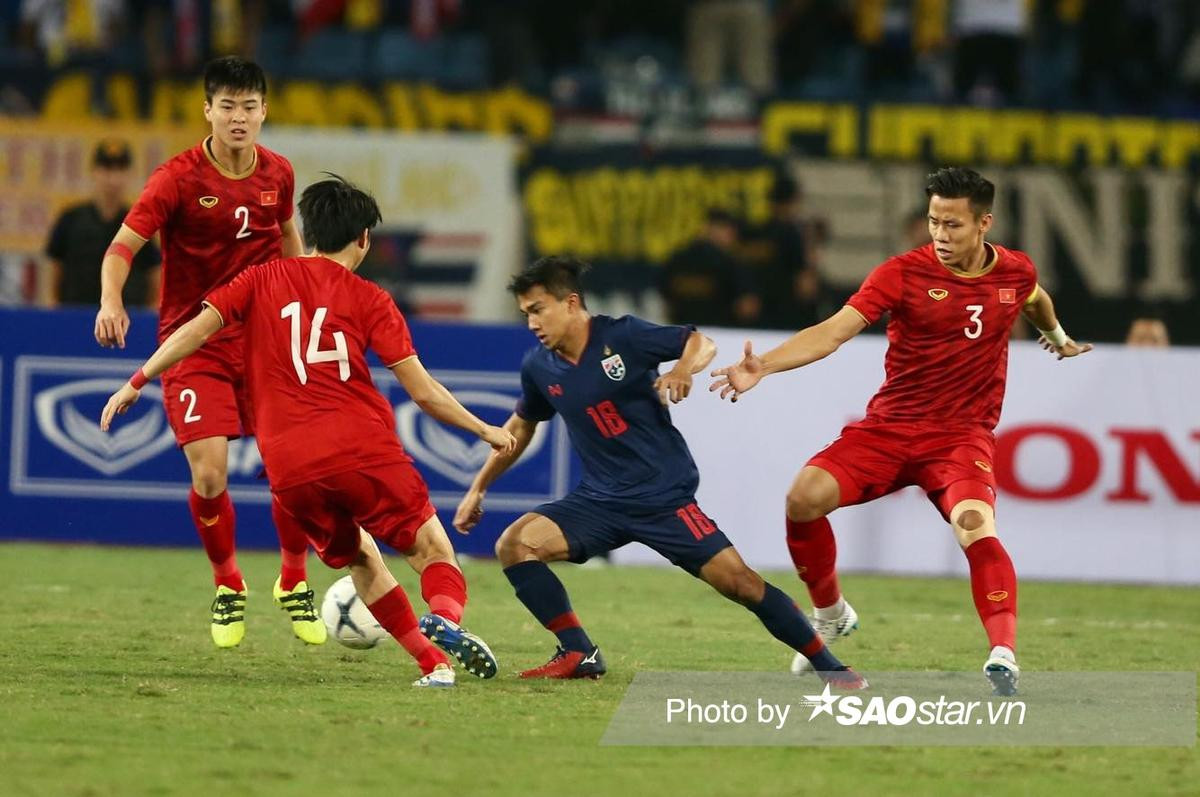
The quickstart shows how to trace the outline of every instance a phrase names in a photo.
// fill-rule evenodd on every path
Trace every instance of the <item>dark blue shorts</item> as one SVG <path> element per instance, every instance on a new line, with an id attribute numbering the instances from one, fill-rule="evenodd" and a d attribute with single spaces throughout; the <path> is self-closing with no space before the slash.
<path id="1" fill-rule="evenodd" d="M 648 508 L 608 503 L 570 493 L 560 500 L 538 506 L 532 511 L 553 520 L 562 531 L 569 544 L 569 561 L 579 563 L 632 542 L 642 543 L 694 576 L 698 576 L 702 566 L 718 553 L 732 544 L 714 521 L 702 512 L 692 497 L 675 509 Z"/>

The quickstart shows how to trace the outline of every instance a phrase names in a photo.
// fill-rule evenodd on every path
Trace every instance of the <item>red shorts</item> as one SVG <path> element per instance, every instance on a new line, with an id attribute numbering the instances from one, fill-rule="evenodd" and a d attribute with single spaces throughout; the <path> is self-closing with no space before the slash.
<path id="1" fill-rule="evenodd" d="M 213 437 L 237 438 L 254 432 L 250 400 L 245 386 L 241 337 L 228 342 L 222 341 L 206 345 L 162 374 L 162 386 L 164 407 L 179 446 L 201 439 Z"/>
<path id="2" fill-rule="evenodd" d="M 968 498 L 981 500 L 995 507 L 995 477 L 993 472 L 994 434 L 984 426 L 949 427 L 945 424 L 923 421 L 885 421 L 869 418 L 845 427 L 837 439 L 810 459 L 807 464 L 824 469 L 834 476 L 840 487 L 839 507 L 868 502 L 910 485 L 920 486 L 947 521 L 954 504 Z"/>
<path id="3" fill-rule="evenodd" d="M 303 531 L 322 561 L 331 568 L 340 569 L 350 564 L 360 550 L 359 526 L 379 540 L 402 552 L 413 548 L 418 529 L 435 514 L 425 483 L 411 462 L 378 465 L 331 475 L 315 481 L 273 492 L 273 497 L 281 508 Z"/>

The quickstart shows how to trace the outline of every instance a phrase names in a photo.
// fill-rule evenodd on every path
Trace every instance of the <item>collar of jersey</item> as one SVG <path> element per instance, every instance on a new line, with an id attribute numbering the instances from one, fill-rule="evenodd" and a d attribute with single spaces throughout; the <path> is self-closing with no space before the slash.
<path id="1" fill-rule="evenodd" d="M 984 246 L 992 254 L 988 262 L 979 272 L 973 273 L 968 273 L 951 267 L 946 265 L 939 260 L 937 262 L 950 272 L 956 276 L 967 279 L 973 279 L 981 277 L 992 271 L 999 261 L 999 251 L 991 244 L 984 241 Z"/>
<path id="2" fill-rule="evenodd" d="M 590 316 L 588 322 L 587 335 L 584 346 L 580 352 L 579 359 L 574 362 L 557 350 L 551 352 L 560 360 L 576 368 L 582 360 L 591 342 L 591 334 L 595 316 Z"/>
<path id="3" fill-rule="evenodd" d="M 211 146 L 212 136 L 210 135 L 203 140 L 202 149 L 207 159 L 210 163 L 222 176 L 235 180 L 240 180 L 245 179 L 253 175 L 256 170 L 258 162 L 257 146 L 254 147 L 254 160 L 250 168 L 245 172 L 241 174 L 234 173 L 221 165 L 216 159 L 210 148 Z"/>

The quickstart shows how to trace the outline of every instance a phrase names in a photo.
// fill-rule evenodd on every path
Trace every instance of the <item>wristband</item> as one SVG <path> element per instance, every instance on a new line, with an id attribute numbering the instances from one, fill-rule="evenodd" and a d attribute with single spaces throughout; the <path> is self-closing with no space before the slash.
<path id="1" fill-rule="evenodd" d="M 144 373 L 143 369 L 139 367 L 139 369 L 130 377 L 129 382 L 134 389 L 139 391 L 146 385 L 149 380 Z"/>
<path id="2" fill-rule="evenodd" d="M 114 255 L 118 257 L 128 265 L 131 265 L 133 257 L 132 250 L 127 246 L 123 244 L 114 242 L 110 245 L 106 251 L 106 256 L 110 255 Z"/>
<path id="3" fill-rule="evenodd" d="M 1061 322 L 1053 329 L 1048 331 L 1044 330 L 1039 330 L 1046 340 L 1056 347 L 1060 348 L 1066 344 L 1068 337 L 1063 329 Z"/>

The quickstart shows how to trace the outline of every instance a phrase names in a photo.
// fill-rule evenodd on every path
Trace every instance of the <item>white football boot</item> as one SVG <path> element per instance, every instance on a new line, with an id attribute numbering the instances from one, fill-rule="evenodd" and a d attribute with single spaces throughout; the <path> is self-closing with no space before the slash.
<path id="1" fill-rule="evenodd" d="M 858 627 L 858 616 L 854 609 L 843 597 L 834 606 L 815 609 L 811 623 L 822 640 L 827 646 L 853 633 Z M 808 658 L 797 652 L 792 661 L 790 669 L 791 673 L 798 676 L 813 672 L 814 668 Z"/>

